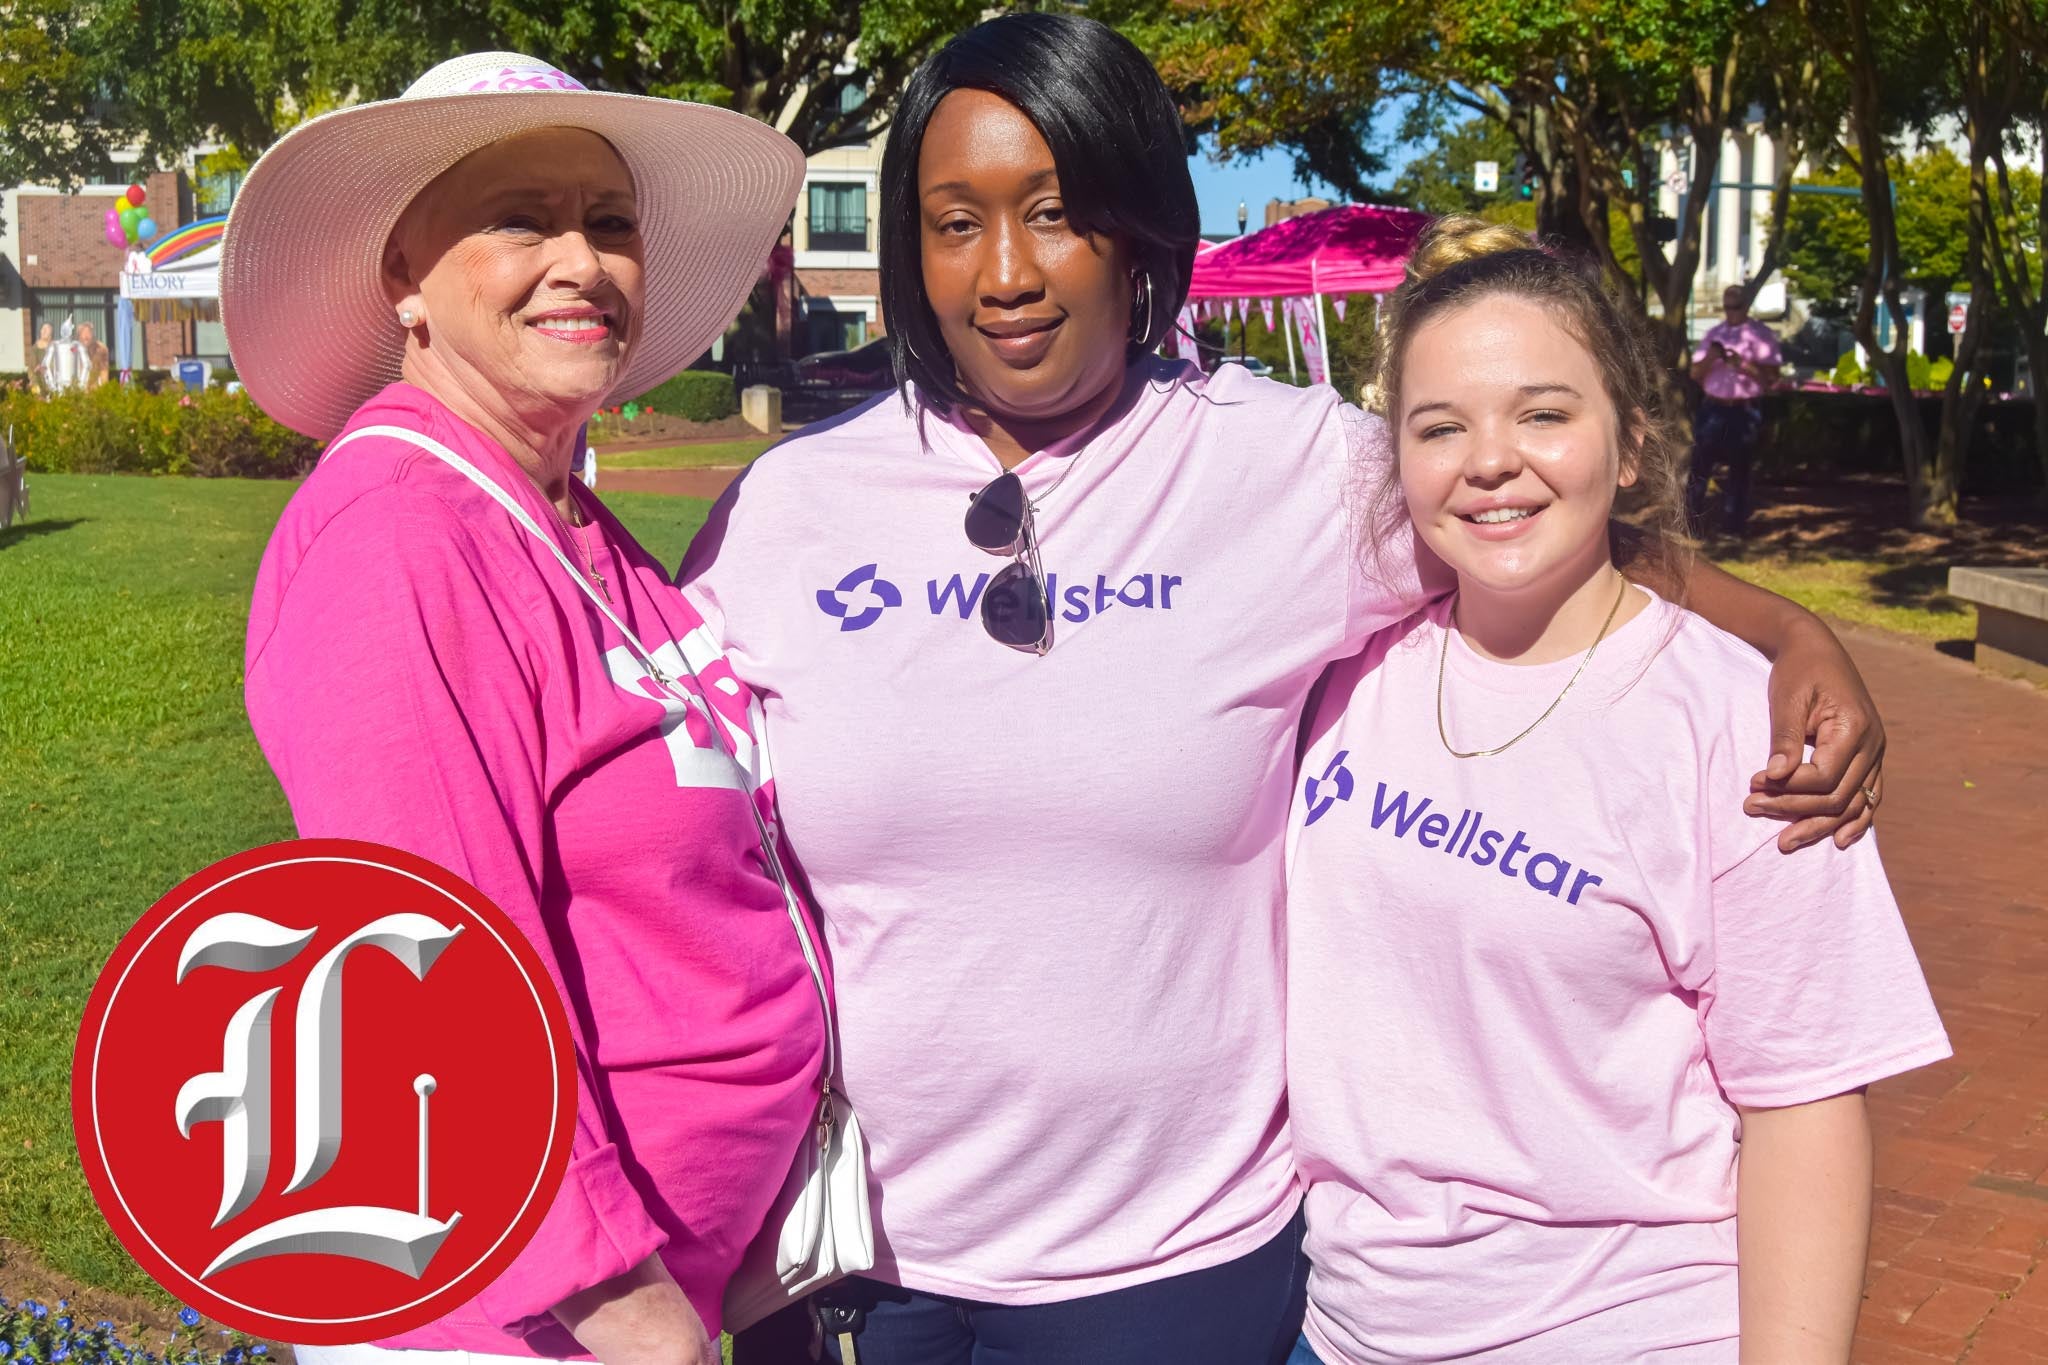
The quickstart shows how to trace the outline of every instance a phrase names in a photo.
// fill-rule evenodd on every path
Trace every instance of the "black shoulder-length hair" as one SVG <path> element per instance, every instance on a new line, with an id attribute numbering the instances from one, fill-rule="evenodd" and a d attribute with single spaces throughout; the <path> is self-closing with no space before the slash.
<path id="1" fill-rule="evenodd" d="M 1052 152 L 1068 220 L 1077 230 L 1123 238 L 1150 289 L 1150 309 L 1132 319 L 1131 359 L 1162 343 L 1186 299 L 1199 231 L 1199 211 L 1188 167 L 1185 136 L 1178 108 L 1154 68 L 1131 42 L 1099 21 L 1068 15 L 1033 12 L 998 16 L 958 36 L 916 70 L 905 86 L 882 159 L 879 236 L 880 289 L 896 380 L 915 382 L 928 396 L 949 407 L 966 401 L 925 291 L 922 273 L 918 166 L 925 129 L 941 100 L 956 89 L 992 92 L 1020 109 L 1035 125 Z"/>

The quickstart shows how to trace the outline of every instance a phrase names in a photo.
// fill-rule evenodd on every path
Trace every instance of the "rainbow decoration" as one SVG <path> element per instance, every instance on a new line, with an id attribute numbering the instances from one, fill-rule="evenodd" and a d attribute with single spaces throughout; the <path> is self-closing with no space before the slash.
<path id="1" fill-rule="evenodd" d="M 148 249 L 148 255 L 153 267 L 159 269 L 173 262 L 184 258 L 220 241 L 223 235 L 226 219 L 225 214 L 199 219 L 181 226 L 167 233 Z"/>

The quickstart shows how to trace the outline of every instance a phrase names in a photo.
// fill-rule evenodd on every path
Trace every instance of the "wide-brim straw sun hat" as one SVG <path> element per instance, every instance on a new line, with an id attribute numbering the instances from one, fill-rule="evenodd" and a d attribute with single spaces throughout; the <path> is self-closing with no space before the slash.
<path id="1" fill-rule="evenodd" d="M 624 161 L 636 188 L 645 264 L 645 299 L 625 368 L 610 396 L 636 398 L 684 368 L 724 332 L 759 279 L 793 207 L 805 164 L 800 148 L 772 127 L 729 110 L 660 98 L 592 91 L 543 61 L 516 53 L 490 52 L 456 57 L 431 69 L 396 99 L 343 108 L 294 128 L 258 161 L 236 197 L 224 232 L 220 278 L 221 314 L 236 375 L 259 406 L 283 424 L 320 439 L 336 434 L 360 405 L 399 376 L 406 336 L 381 281 L 386 242 L 404 210 L 432 181 L 471 153 L 524 131 L 562 127 L 586 129 L 606 139 Z"/>

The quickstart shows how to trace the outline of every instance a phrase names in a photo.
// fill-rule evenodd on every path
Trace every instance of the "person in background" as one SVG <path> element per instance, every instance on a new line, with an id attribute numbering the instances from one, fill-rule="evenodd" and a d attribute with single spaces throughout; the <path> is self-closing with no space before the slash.
<path id="1" fill-rule="evenodd" d="M 978 25 L 919 68 L 899 101 L 881 171 L 880 260 L 897 389 L 768 451 L 718 502 L 678 575 L 727 643 L 737 676 L 763 697 L 785 828 L 827 925 L 850 1097 L 870 1143 L 877 1260 L 872 1273 L 825 1291 L 862 1365 L 1269 1365 L 1293 1350 L 1301 1318 L 1300 1202 L 1284 1093 L 1284 847 L 1301 711 L 1320 674 L 1427 599 L 1410 530 L 1386 541 L 1383 575 L 1360 563 L 1347 494 L 1388 460 L 1385 425 L 1323 386 L 1299 390 L 1224 364 L 1212 375 L 1155 354 L 1186 298 L 1200 225 L 1178 110 L 1159 76 L 1127 38 L 1075 14 L 1016 13 Z M 1875 722 L 1840 647 L 1808 613 L 1700 564 L 1688 575 L 1695 602 L 1776 652 L 1779 736 L 1742 756 L 1822 793 L 1836 780 L 1800 766 L 1800 737 L 1823 724 L 1821 767 L 1868 773 Z M 794 1312 L 736 1340 L 734 1365 L 809 1361 L 815 1326 Z M 1831 816 L 1791 838 L 1853 837 L 1868 821 L 1853 785 L 1846 806 L 1799 796 L 1780 812 Z"/>
<path id="2" fill-rule="evenodd" d="M 28 383 L 32 392 L 45 396 L 51 391 L 48 376 L 45 371 L 48 355 L 55 341 L 54 327 L 46 321 L 40 327 L 29 352 L 27 373 Z"/>
<path id="3" fill-rule="evenodd" d="M 1616 569 L 1610 521 L 1618 487 L 1637 486 L 1658 525 L 1677 531 L 1684 443 L 1663 405 L 1659 346 L 1631 305 L 1518 229 L 1453 216 L 1425 233 L 1385 317 L 1380 379 L 1395 455 L 1377 507 L 1412 528 L 1457 574 L 1457 592 L 1381 633 L 1333 671 L 1313 721 L 1289 834 L 1287 1067 L 1296 1150 L 1308 1194 L 1309 1313 L 1293 1365 L 1435 1361 L 1843 1365 L 1863 1287 L 1873 1172 L 1862 1086 L 1950 1054 L 1873 840 L 1779 853 L 1776 826 L 1753 812 L 1748 755 L 1769 742 L 1765 659 L 1738 639 Z"/>
<path id="4" fill-rule="evenodd" d="M 1704 534 L 1707 493 L 1715 471 L 1725 465 L 1723 530 L 1735 536 L 1745 535 L 1752 506 L 1752 465 L 1763 422 L 1760 398 L 1778 385 L 1784 356 L 1776 334 L 1750 317 L 1747 289 L 1731 284 L 1723 293 L 1724 321 L 1710 329 L 1695 349 L 1689 374 L 1704 392 L 1694 432 L 1694 446 L 1687 492 L 1687 514 L 1695 535 Z"/>
<path id="5" fill-rule="evenodd" d="M 77 339 L 86 357 L 86 370 L 84 386 L 88 390 L 96 388 L 109 381 L 111 370 L 111 362 L 108 347 L 97 339 L 96 330 L 91 323 L 83 323 L 77 329 Z"/>

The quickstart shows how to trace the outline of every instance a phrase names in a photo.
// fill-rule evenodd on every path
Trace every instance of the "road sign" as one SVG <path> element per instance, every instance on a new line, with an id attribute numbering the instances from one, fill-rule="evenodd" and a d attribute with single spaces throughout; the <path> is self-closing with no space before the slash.
<path id="1" fill-rule="evenodd" d="M 1479 161 L 1474 164 L 1473 173 L 1474 191 L 1481 193 L 1492 193 L 1497 191 L 1499 167 L 1497 161 Z"/>
<path id="2" fill-rule="evenodd" d="M 1673 194 L 1682 194 L 1687 190 L 1690 178 L 1688 173 L 1682 169 L 1675 169 L 1666 176 L 1665 181 L 1666 186 Z"/>
<path id="3" fill-rule="evenodd" d="M 1970 294 L 1950 292 L 1947 297 L 1949 310 L 1948 319 L 1948 332 L 1959 335 L 1967 328 Z"/>

